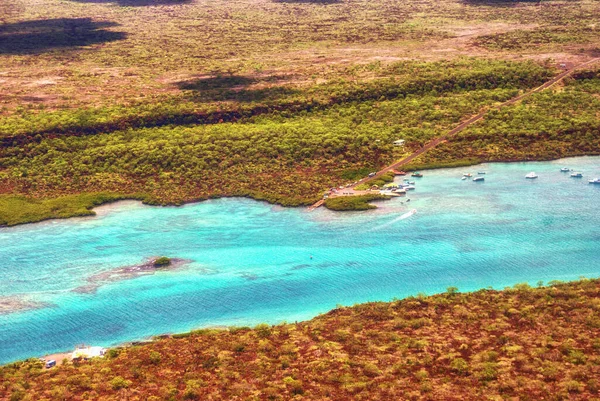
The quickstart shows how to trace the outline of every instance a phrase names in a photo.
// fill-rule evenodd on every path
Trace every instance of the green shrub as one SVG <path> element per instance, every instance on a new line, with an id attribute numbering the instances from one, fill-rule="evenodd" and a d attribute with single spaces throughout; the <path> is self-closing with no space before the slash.
<path id="1" fill-rule="evenodd" d="M 156 267 L 162 267 L 169 266 L 171 263 L 171 259 L 163 256 L 164 257 L 160 257 L 154 260 L 153 265 Z"/>
<path id="2" fill-rule="evenodd" d="M 368 203 L 377 200 L 390 200 L 389 196 L 378 194 L 368 194 L 370 195 L 350 196 L 345 196 L 329 198 L 325 202 L 325 207 L 331 210 L 338 211 L 356 211 L 367 210 L 376 208 L 377 207 Z"/>
<path id="3" fill-rule="evenodd" d="M 469 369 L 469 365 L 467 361 L 466 361 L 462 358 L 456 358 L 454 359 L 453 359 L 450 365 L 451 369 L 456 373 L 460 375 L 464 375 L 468 373 Z"/>
<path id="4" fill-rule="evenodd" d="M 271 336 L 271 331 L 272 333 L 271 327 L 267 324 L 262 323 L 256 326 L 255 329 L 257 336 L 261 338 L 267 338 Z"/>
<path id="5" fill-rule="evenodd" d="M 160 353 L 156 352 L 157 351 L 152 351 L 151 353 L 150 351 L 149 358 L 150 362 L 155 365 L 159 364 L 162 358 Z"/>

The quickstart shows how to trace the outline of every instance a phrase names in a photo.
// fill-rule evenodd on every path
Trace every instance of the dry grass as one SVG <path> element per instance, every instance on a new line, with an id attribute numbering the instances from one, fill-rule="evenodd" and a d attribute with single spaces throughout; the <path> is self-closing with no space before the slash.
<path id="1" fill-rule="evenodd" d="M 407 59 L 436 60 L 468 55 L 513 58 L 525 53 L 535 57 L 565 51 L 567 56 L 581 54 L 581 49 L 599 47 L 597 38 L 565 40 L 563 36 L 541 49 L 536 47 L 520 49 L 518 53 L 476 46 L 478 36 L 502 35 L 515 30 L 525 31 L 550 24 L 562 24 L 571 29 L 583 29 L 593 23 L 600 10 L 597 2 L 587 0 L 567 3 L 551 1 L 542 3 L 528 2 L 509 3 L 478 1 L 444 0 L 439 2 L 369 1 L 365 0 L 328 2 L 259 0 L 176 1 L 148 2 L 134 1 L 21 0 L 14 5 L 4 4 L 5 25 L 0 28 L 0 43 L 21 41 L 12 47 L 0 45 L 0 104 L 5 115 L 40 108 L 50 109 L 160 101 L 161 96 L 177 96 L 182 90 L 174 83 L 200 76 L 220 74 L 253 75 L 267 74 L 286 77 L 282 82 L 314 82 L 343 76 L 353 78 L 346 70 L 348 66 L 376 61 L 385 62 Z M 92 16 L 91 22 L 80 22 Z M 27 23 L 35 24 L 33 31 Z"/>

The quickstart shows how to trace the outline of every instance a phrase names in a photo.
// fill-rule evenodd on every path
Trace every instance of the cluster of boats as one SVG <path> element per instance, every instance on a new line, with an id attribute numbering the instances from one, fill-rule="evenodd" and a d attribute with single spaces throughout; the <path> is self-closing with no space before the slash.
<path id="1" fill-rule="evenodd" d="M 472 177 L 472 181 L 477 182 L 482 182 L 486 179 L 482 176 L 486 174 L 486 172 L 482 171 L 481 171 L 477 173 L 477 176 L 473 177 L 473 174 L 469 173 L 464 173 L 461 179 L 463 180 L 466 180 Z"/>
<path id="2" fill-rule="evenodd" d="M 415 184 L 416 182 L 405 177 L 401 183 L 390 183 L 385 185 L 380 191 L 381 194 L 392 196 L 400 196 L 405 195 L 407 191 L 416 189 Z M 486 171 L 479 171 L 476 176 L 471 173 L 464 173 L 461 179 L 464 180 L 471 179 L 475 182 L 481 182 L 485 181 Z M 571 172 L 570 176 L 574 178 L 583 178 L 583 173 L 564 167 L 559 170 L 562 172 Z M 524 177 L 527 179 L 537 179 L 538 175 L 534 172 L 530 172 Z M 589 179 L 590 184 L 600 184 L 600 178 Z M 423 174 L 418 172 L 413 172 L 410 177 L 423 177 Z M 394 171 L 395 175 L 406 175 L 406 173 L 402 171 L 403 172 Z"/>
<path id="3" fill-rule="evenodd" d="M 583 173 L 579 172 L 575 172 L 575 171 L 566 167 L 560 168 L 560 172 L 566 173 L 567 172 L 571 172 L 570 176 L 573 178 L 583 178 Z M 534 172 L 530 172 L 524 177 L 527 179 L 534 179 L 538 178 L 538 175 Z M 600 184 L 600 178 L 594 178 L 589 180 L 590 185 L 591 184 Z"/>
<path id="4" fill-rule="evenodd" d="M 402 183 L 392 183 L 386 184 L 380 192 L 381 194 L 391 196 L 398 196 L 405 195 L 407 191 L 414 190 L 417 188 L 415 186 L 416 182 L 412 181 L 407 178 L 404 178 Z"/>

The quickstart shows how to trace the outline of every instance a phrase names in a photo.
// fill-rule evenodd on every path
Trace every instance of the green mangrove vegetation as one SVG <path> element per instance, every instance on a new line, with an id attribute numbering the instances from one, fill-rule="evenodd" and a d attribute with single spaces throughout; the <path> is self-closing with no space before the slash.
<path id="1" fill-rule="evenodd" d="M 370 202 L 380 200 L 390 200 L 389 196 L 378 194 L 369 194 L 363 195 L 337 197 L 327 198 L 324 204 L 328 209 L 336 211 L 356 211 L 367 210 L 376 208 L 376 206 L 369 203 Z"/>
<path id="2" fill-rule="evenodd" d="M 106 203 L 115 201 L 126 198 L 131 199 L 137 197 L 133 194 L 127 195 L 122 195 L 110 193 L 83 193 L 85 194 L 68 195 L 55 198 L 38 199 L 19 195 L 0 195 L 0 225 L 5 225 L 9 226 L 26 223 L 36 222 L 47 219 L 64 218 L 79 216 L 87 216 L 94 215 L 93 207 Z"/>

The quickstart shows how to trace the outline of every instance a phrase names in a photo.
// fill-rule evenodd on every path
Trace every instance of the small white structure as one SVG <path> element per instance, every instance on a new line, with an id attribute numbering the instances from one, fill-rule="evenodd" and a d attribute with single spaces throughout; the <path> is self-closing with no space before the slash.
<path id="1" fill-rule="evenodd" d="M 96 357 L 103 357 L 107 349 L 97 346 L 78 346 L 75 350 L 72 355 L 72 359 L 82 358 L 83 359 L 88 359 Z"/>
<path id="2" fill-rule="evenodd" d="M 404 146 L 405 144 L 405 140 L 401 139 L 399 139 L 393 142 L 394 146 Z"/>

